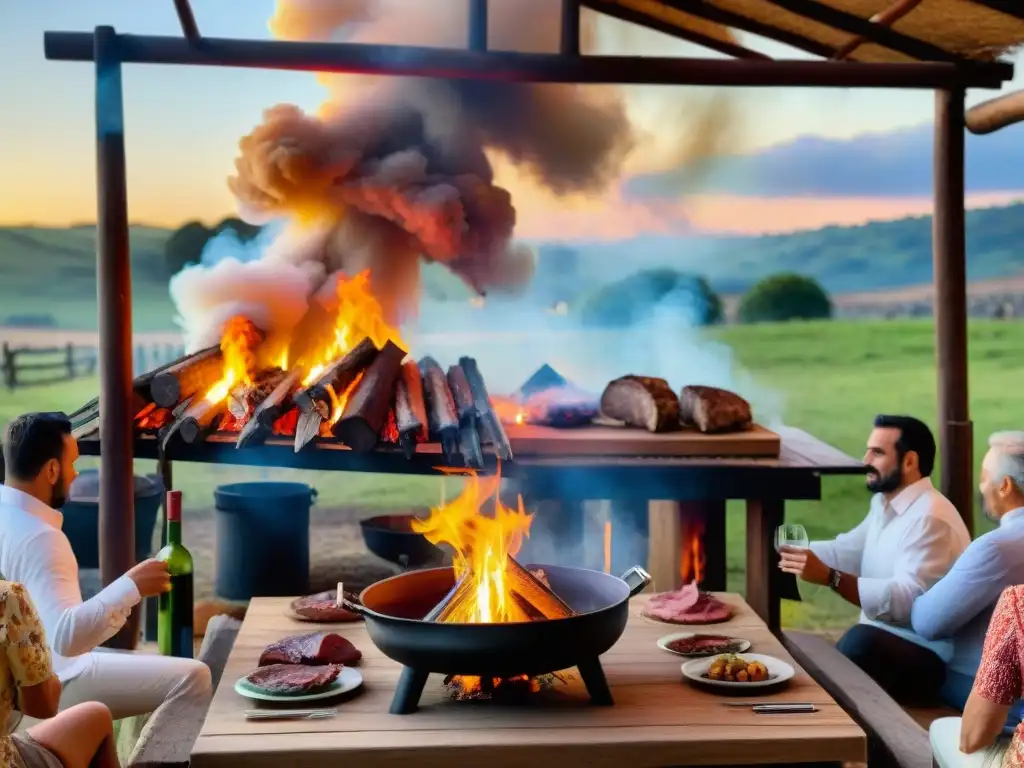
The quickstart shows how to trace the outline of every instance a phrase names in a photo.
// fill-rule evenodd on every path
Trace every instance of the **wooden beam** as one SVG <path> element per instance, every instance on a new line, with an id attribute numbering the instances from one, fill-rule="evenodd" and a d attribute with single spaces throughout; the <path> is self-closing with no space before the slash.
<path id="1" fill-rule="evenodd" d="M 115 37 L 122 62 L 214 66 L 488 80 L 514 82 L 692 85 L 732 87 L 807 87 L 932 89 L 962 87 L 998 88 L 1006 77 L 1012 76 L 1012 66 L 986 64 L 963 67 L 946 63 L 878 64 L 791 60 L 739 60 L 614 56 L 571 56 L 501 52 L 486 52 L 402 46 L 205 38 L 199 47 L 177 37 L 122 35 Z M 92 33 L 48 32 L 44 36 L 45 54 L 49 60 L 91 61 L 94 57 Z"/>
<path id="2" fill-rule="evenodd" d="M 969 109 L 966 114 L 966 126 L 972 133 L 980 135 L 991 133 L 1007 126 L 1024 121 L 1024 88 L 980 103 Z"/>
<path id="3" fill-rule="evenodd" d="M 964 93 L 962 89 L 937 91 L 935 102 L 933 168 L 934 208 L 932 229 L 935 290 L 934 306 L 938 381 L 938 435 L 942 492 L 960 512 L 969 531 L 973 531 L 973 501 L 974 497 L 972 425 L 969 418 L 967 311 L 965 242 L 965 168 Z"/>
<path id="4" fill-rule="evenodd" d="M 772 5 L 829 27 L 863 37 L 867 40 L 918 60 L 964 63 L 968 60 L 930 43 L 873 23 L 867 19 L 840 10 L 815 0 L 765 0 Z"/>
<path id="5" fill-rule="evenodd" d="M 188 40 L 192 42 L 197 42 L 200 38 L 200 32 L 192 9 L 189 0 L 174 0 L 174 4 L 181 28 L 183 33 Z"/>
<path id="6" fill-rule="evenodd" d="M 99 316 L 100 436 L 104 454 L 99 491 L 99 549 L 101 578 L 104 587 L 124 575 L 135 563 L 133 443 L 133 412 L 131 277 L 121 67 L 117 34 L 112 27 L 98 27 L 90 37 L 94 43 L 97 174 L 97 279 Z M 107 645 L 120 649 L 134 649 L 138 637 L 139 612 L 133 611 L 124 627 Z"/>
<path id="7" fill-rule="evenodd" d="M 582 0 L 582 5 L 602 14 L 629 23 L 644 27 L 703 47 L 739 59 L 747 59 L 772 60 L 769 56 L 732 42 L 719 40 L 710 36 L 669 23 L 613 2 L 602 0 Z"/>
<path id="8" fill-rule="evenodd" d="M 1020 0 L 969 0 L 975 4 L 984 6 L 992 10 L 1020 19 L 1024 19 L 1024 6 L 1021 5 Z"/>
<path id="9" fill-rule="evenodd" d="M 921 4 L 922 0 L 896 0 L 891 6 L 870 18 L 870 22 L 885 27 L 890 27 L 898 20 L 904 17 Z M 861 46 L 870 41 L 865 37 L 858 34 L 838 49 L 832 59 L 837 60 L 842 60 L 847 58 Z"/>
<path id="10" fill-rule="evenodd" d="M 581 0 L 562 0 L 562 7 L 560 45 L 560 53 L 564 56 L 578 56 L 580 52 L 580 28 Z"/>

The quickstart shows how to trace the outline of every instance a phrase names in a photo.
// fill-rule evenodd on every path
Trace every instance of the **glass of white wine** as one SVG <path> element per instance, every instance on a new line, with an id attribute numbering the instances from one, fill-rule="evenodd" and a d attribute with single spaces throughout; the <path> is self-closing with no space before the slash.
<path id="1" fill-rule="evenodd" d="M 779 526 L 776 531 L 775 540 L 775 548 L 778 553 L 783 546 L 805 549 L 809 547 L 809 539 L 804 526 L 797 524 L 785 524 Z"/>

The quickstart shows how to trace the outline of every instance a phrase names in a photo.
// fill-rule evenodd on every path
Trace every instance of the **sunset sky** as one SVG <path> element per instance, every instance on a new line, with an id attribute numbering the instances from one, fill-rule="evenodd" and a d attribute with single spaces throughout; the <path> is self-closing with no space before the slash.
<path id="1" fill-rule="evenodd" d="M 43 58 L 43 30 L 90 30 L 98 24 L 111 24 L 124 33 L 180 35 L 171 0 L 54 0 L 27 2 L 0 2 L 0 102 L 2 109 L 0 224 L 64 225 L 95 220 L 94 76 L 91 64 L 48 62 Z M 135 222 L 174 226 L 193 218 L 213 222 L 234 211 L 234 204 L 225 182 L 235 157 L 238 140 L 258 123 L 264 108 L 286 101 L 314 112 L 325 96 L 314 75 L 254 70 L 127 65 L 124 76 L 130 217 Z M 540 193 L 500 170 L 499 177 L 515 194 L 521 238 L 622 238 L 648 232 L 699 230 L 780 231 L 930 212 L 928 195 L 892 196 L 882 189 L 870 195 L 800 198 L 700 194 L 700 184 L 688 196 L 648 201 L 627 196 L 620 185 L 593 199 L 558 200 Z M 933 98 L 930 92 L 745 89 L 727 95 L 732 122 L 724 151 L 749 154 L 808 135 L 842 140 L 868 133 L 886 133 L 931 121 Z M 636 124 L 670 149 L 689 103 L 697 110 L 715 93 L 694 89 L 631 89 L 627 95 Z M 204 35 L 269 39 L 267 22 L 274 10 L 273 0 L 191 0 Z M 603 19 L 599 30 L 600 52 L 716 56 L 665 37 Z M 972 205 L 1001 203 L 1024 195 L 1017 190 L 984 190 L 970 196 Z M 807 58 L 791 49 L 750 38 L 745 43 L 777 57 Z M 1024 86 L 1024 56 L 1019 56 L 1017 81 L 1006 88 Z M 975 92 L 971 102 L 991 97 L 990 92 Z"/>

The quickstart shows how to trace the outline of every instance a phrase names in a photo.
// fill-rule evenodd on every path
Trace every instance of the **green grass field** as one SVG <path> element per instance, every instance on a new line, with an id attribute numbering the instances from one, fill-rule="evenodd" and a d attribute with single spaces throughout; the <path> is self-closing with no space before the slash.
<path id="1" fill-rule="evenodd" d="M 859 458 L 876 412 L 911 413 L 934 425 L 936 408 L 933 327 L 930 321 L 885 322 L 833 322 L 724 327 L 709 334 L 732 347 L 739 363 L 762 383 L 785 394 L 785 420 Z M 395 507 L 435 503 L 442 493 L 438 479 L 332 473 L 315 473 L 177 464 L 174 479 L 192 506 L 211 506 L 214 485 L 237 480 L 293 477 L 318 487 L 321 505 L 342 504 Z M 970 329 L 970 397 L 976 437 L 975 456 L 979 462 L 991 431 L 1024 427 L 1024 403 L 1015 397 L 1024 376 L 1024 324 L 1009 322 L 972 322 Z M 859 478 L 826 478 L 822 501 L 793 503 L 788 508 L 788 520 L 804 524 L 812 538 L 827 538 L 856 524 L 866 512 L 868 496 Z M 26 410 L 74 409 L 96 393 L 96 380 L 83 380 L 72 384 L 0 393 L 0 422 Z M 784 603 L 784 622 L 791 627 L 835 628 L 851 622 L 856 612 L 822 587 L 806 590 L 804 603 Z M 745 526 L 742 504 L 731 504 L 727 524 L 730 589 L 743 590 Z M 989 524 L 979 517 L 976 532 L 987 530 Z M 152 464 L 140 461 L 139 471 L 152 471 Z"/>

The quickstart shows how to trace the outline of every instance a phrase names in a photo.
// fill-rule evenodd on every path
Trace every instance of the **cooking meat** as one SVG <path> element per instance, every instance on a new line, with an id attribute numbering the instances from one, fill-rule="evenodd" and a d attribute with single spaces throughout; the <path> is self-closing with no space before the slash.
<path id="1" fill-rule="evenodd" d="M 700 591 L 695 581 L 676 591 L 657 594 L 651 597 L 642 613 L 646 617 L 669 623 L 682 624 L 709 624 L 727 621 L 731 616 L 731 609 L 724 603 L 709 593 Z"/>
<path id="2" fill-rule="evenodd" d="M 275 694 L 296 695 L 316 692 L 326 688 L 336 680 L 342 669 L 342 665 L 308 666 L 285 664 L 274 664 L 267 666 L 262 666 L 246 677 L 247 682 L 253 687 L 265 692 Z"/>
<path id="3" fill-rule="evenodd" d="M 600 405 L 602 413 L 609 418 L 624 422 L 630 426 L 646 429 L 651 432 L 664 432 L 679 429 L 679 399 L 665 380 L 660 378 L 630 375 L 609 382 L 602 395 Z"/>
<path id="4" fill-rule="evenodd" d="M 527 398 L 523 406 L 526 423 L 561 428 L 569 428 L 582 426 L 590 423 L 599 414 L 599 406 L 596 396 L 566 385 L 567 387 L 551 388 L 536 393 Z"/>
<path id="5" fill-rule="evenodd" d="M 324 623 L 343 622 L 358 620 L 360 615 L 336 605 L 336 589 L 297 599 L 291 604 L 292 612 L 304 618 Z M 346 591 L 345 596 L 346 600 L 354 604 L 359 605 L 358 596 Z"/>
<path id="6" fill-rule="evenodd" d="M 361 653 L 351 642 L 337 634 L 317 632 L 305 635 L 290 637 L 268 646 L 260 656 L 259 666 L 286 664 L 299 665 L 332 665 L 353 664 L 361 658 Z"/>
<path id="7" fill-rule="evenodd" d="M 748 428 L 752 422 L 752 413 L 750 405 L 745 399 L 730 391 L 713 387 L 692 385 L 683 388 L 679 396 L 680 420 L 684 426 L 696 427 L 700 431 L 706 433 L 736 431 Z"/>

